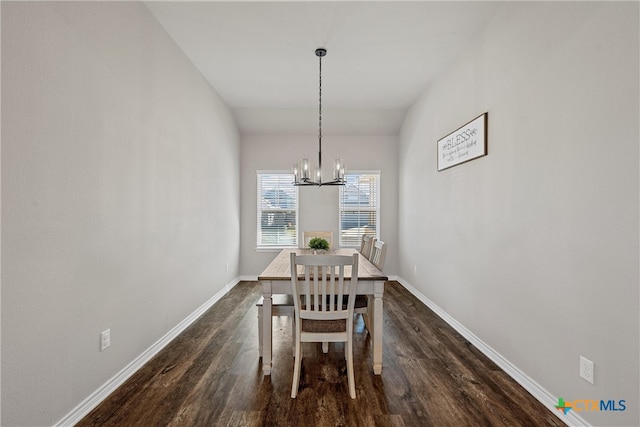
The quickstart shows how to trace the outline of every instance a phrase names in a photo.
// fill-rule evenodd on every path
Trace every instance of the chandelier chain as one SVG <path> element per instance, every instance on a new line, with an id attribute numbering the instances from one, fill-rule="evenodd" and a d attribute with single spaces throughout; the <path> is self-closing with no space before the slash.
<path id="1" fill-rule="evenodd" d="M 319 136 L 318 134 L 319 142 L 319 168 L 321 171 L 322 165 L 322 108 L 322 56 L 318 56 L 319 60 Z"/>

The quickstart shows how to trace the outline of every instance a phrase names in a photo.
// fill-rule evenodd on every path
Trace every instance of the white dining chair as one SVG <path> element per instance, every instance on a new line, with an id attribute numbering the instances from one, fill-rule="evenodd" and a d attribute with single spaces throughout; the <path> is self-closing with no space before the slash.
<path id="1" fill-rule="evenodd" d="M 375 238 L 370 238 L 372 246 L 369 259 L 374 266 L 382 271 L 386 256 L 386 244 L 382 241 Z M 369 307 L 369 296 L 365 295 L 357 295 L 355 303 L 354 313 L 362 315 L 366 330 L 369 331 L 368 307 Z"/>
<path id="2" fill-rule="evenodd" d="M 369 299 L 367 295 L 357 295 L 355 303 L 354 313 L 362 315 L 366 330 L 369 331 L 368 312 Z M 371 260 L 372 250 L 374 245 L 377 240 L 376 238 L 370 235 L 365 234 L 362 236 L 362 240 L 360 249 L 360 253 L 369 260 Z"/>
<path id="3" fill-rule="evenodd" d="M 291 265 L 291 279 L 294 302 L 296 322 L 295 355 L 291 397 L 296 398 L 298 391 L 302 358 L 301 344 L 305 342 L 344 342 L 349 394 L 351 398 L 356 398 L 353 362 L 353 325 L 355 294 L 358 278 L 358 253 L 352 256 L 338 255 L 314 255 L 298 256 L 293 252 L 290 259 Z M 344 280 L 346 267 L 351 267 L 351 280 Z M 346 296 L 346 304 L 343 303 Z"/>
<path id="4" fill-rule="evenodd" d="M 371 263 L 375 265 L 378 270 L 382 271 L 384 266 L 386 255 L 387 248 L 385 243 L 380 240 L 376 240 L 373 245 L 370 259 Z"/>
<path id="5" fill-rule="evenodd" d="M 372 247 L 376 239 L 372 236 L 365 233 L 362 237 L 361 246 L 359 252 L 368 259 L 370 259 Z"/>
<path id="6" fill-rule="evenodd" d="M 312 238 L 319 237 L 325 239 L 329 244 L 329 248 L 332 249 L 333 247 L 333 231 L 303 231 L 303 248 L 309 248 L 309 242 Z"/>
<path id="7" fill-rule="evenodd" d="M 360 314 L 363 316 L 363 320 L 365 324 L 365 327 L 368 331 L 368 321 L 367 317 L 368 313 L 368 297 L 365 295 L 357 295 L 356 298 L 354 310 L 354 314 Z M 362 238 L 361 246 L 359 252 L 368 260 L 370 260 L 373 245 L 377 238 L 364 234 Z"/>

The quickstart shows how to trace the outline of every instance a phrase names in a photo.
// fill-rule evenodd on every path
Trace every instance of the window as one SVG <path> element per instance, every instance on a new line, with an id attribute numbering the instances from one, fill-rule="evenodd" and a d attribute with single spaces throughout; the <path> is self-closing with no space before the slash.
<path id="1" fill-rule="evenodd" d="M 379 193 L 380 172 L 363 172 L 361 173 L 347 173 L 346 178 L 346 186 L 340 187 L 339 196 L 339 246 L 344 247 L 359 247 L 364 233 L 375 237 L 379 236 L 379 218 L 380 214 Z"/>
<path id="2" fill-rule="evenodd" d="M 293 185 L 294 178 L 292 173 L 264 172 L 258 171 L 257 176 L 257 246 L 262 248 L 269 247 L 276 247 L 297 246 L 298 238 L 298 187 Z"/>

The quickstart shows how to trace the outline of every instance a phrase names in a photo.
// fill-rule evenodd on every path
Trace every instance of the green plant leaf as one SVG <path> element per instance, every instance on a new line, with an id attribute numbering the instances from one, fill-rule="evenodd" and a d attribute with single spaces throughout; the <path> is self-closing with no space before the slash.
<path id="1" fill-rule="evenodd" d="M 323 238 L 317 237 L 315 237 L 309 240 L 309 248 L 318 250 L 319 249 L 324 250 L 328 250 L 329 248 L 329 244 L 327 240 Z"/>

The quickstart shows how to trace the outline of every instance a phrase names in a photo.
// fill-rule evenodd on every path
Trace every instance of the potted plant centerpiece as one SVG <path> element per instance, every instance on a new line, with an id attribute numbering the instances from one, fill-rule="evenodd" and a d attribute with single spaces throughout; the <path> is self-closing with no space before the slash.
<path id="1" fill-rule="evenodd" d="M 309 240 L 309 248 L 312 249 L 314 254 L 320 251 L 320 253 L 329 249 L 329 244 L 327 240 L 323 238 L 319 237 L 315 237 Z"/>

